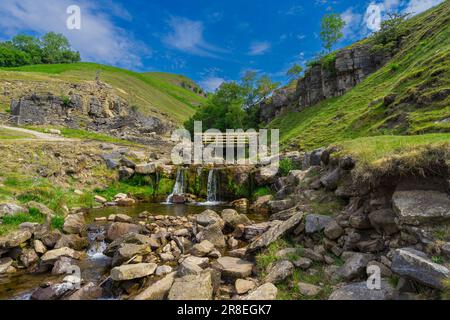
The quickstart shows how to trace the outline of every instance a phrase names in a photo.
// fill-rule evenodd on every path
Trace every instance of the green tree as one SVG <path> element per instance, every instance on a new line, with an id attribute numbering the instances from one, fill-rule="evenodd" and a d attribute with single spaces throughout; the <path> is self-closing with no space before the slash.
<path id="1" fill-rule="evenodd" d="M 279 85 L 278 83 L 272 81 L 272 80 L 269 76 L 265 75 L 258 79 L 257 84 L 257 89 L 256 89 L 259 101 L 267 99 Z"/>
<path id="2" fill-rule="evenodd" d="M 53 32 L 49 32 L 42 37 L 43 51 L 43 62 L 51 64 L 57 63 L 61 63 L 63 60 L 63 52 L 70 51 L 70 46 L 69 42 L 66 37 L 61 34 L 57 34 Z"/>
<path id="3" fill-rule="evenodd" d="M 29 55 L 31 60 L 31 64 L 38 64 L 42 63 L 42 51 L 40 39 L 28 35 L 20 34 L 13 37 L 12 42 L 13 46 L 17 49 Z"/>
<path id="4" fill-rule="evenodd" d="M 345 27 L 346 23 L 339 14 L 334 13 L 332 14 L 328 14 L 324 15 L 321 21 L 321 29 L 320 36 L 323 43 L 324 48 L 329 52 L 331 52 L 332 48 L 343 36 L 342 29 Z"/>
<path id="5" fill-rule="evenodd" d="M 299 65 L 298 64 L 294 64 L 286 73 L 286 75 L 291 81 L 295 79 L 300 77 L 301 73 L 303 72 L 303 68 Z"/>

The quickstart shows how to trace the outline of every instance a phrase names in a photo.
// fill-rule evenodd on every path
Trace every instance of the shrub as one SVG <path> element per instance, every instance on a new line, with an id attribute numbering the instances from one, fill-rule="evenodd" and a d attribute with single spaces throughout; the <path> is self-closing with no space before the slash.
<path id="1" fill-rule="evenodd" d="M 294 165 L 291 159 L 285 158 L 286 159 L 282 159 L 279 164 L 279 173 L 284 177 L 288 175 L 290 171 L 294 170 Z"/>
<path id="2" fill-rule="evenodd" d="M 64 217 L 62 216 L 54 216 L 51 221 L 51 225 L 53 229 L 55 229 L 62 230 L 64 223 Z"/>
<path id="3" fill-rule="evenodd" d="M 400 65 L 396 63 L 391 63 L 389 67 L 392 72 L 395 72 L 399 70 L 400 66 Z"/>

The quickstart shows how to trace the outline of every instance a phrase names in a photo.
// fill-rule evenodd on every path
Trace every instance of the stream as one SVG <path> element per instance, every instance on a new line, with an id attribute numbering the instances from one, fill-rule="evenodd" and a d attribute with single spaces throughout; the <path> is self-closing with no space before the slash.
<path id="1" fill-rule="evenodd" d="M 89 246 L 86 250 L 86 257 L 77 263 L 81 270 L 81 273 L 84 283 L 93 282 L 97 284 L 106 277 L 109 271 L 111 258 L 102 254 L 108 244 L 103 240 L 106 230 L 107 222 L 95 222 L 95 218 L 103 217 L 107 217 L 112 214 L 124 214 L 134 217 L 145 211 L 149 212 L 153 215 L 178 216 L 185 216 L 197 214 L 209 209 L 219 212 L 224 209 L 230 207 L 222 205 L 216 205 L 200 204 L 194 205 L 182 204 L 178 205 L 154 203 L 141 203 L 133 207 L 108 207 L 96 209 L 91 209 L 86 216 L 87 228 L 87 235 L 89 242 Z M 25 271 L 20 271 L 14 274 L 0 277 L 0 300 L 29 300 L 33 292 L 45 283 L 61 281 L 65 275 L 55 276 L 49 272 L 41 273 L 28 273 Z M 264 216 L 249 213 L 249 218 L 256 222 L 260 222 L 264 220 Z M 106 299 L 114 297 L 102 297 Z"/>

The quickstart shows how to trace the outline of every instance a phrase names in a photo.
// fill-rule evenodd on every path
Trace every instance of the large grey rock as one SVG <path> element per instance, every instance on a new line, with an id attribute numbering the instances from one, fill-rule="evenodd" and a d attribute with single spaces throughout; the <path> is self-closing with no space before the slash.
<path id="1" fill-rule="evenodd" d="M 342 236 L 344 232 L 344 229 L 333 219 L 325 226 L 324 233 L 327 238 L 333 240 L 335 240 Z"/>
<path id="2" fill-rule="evenodd" d="M 275 284 L 280 283 L 293 274 L 295 267 L 290 261 L 284 260 L 275 263 L 269 270 L 268 274 L 265 279 L 265 282 L 269 282 Z"/>
<path id="3" fill-rule="evenodd" d="M 54 262 L 60 258 L 61 257 L 67 257 L 78 260 L 81 258 L 82 254 L 74 250 L 67 247 L 63 247 L 63 248 L 54 249 L 46 252 L 41 258 L 42 262 L 46 263 L 50 263 Z"/>
<path id="4" fill-rule="evenodd" d="M 203 270 L 199 265 L 193 262 L 188 260 L 184 260 L 179 266 L 177 275 L 178 274 L 181 277 L 188 275 L 196 275 L 202 272 Z"/>
<path id="5" fill-rule="evenodd" d="M 291 208 L 295 206 L 295 204 L 294 200 L 290 199 L 278 200 L 269 201 L 268 206 L 271 213 L 277 213 Z"/>
<path id="6" fill-rule="evenodd" d="M 213 298 L 214 280 L 211 271 L 204 271 L 196 275 L 187 275 L 181 278 L 176 278 L 169 292 L 168 297 L 169 300 L 210 300 Z"/>
<path id="7" fill-rule="evenodd" d="M 372 226 L 380 233 L 388 235 L 392 235 L 400 231 L 395 221 L 396 216 L 394 212 L 390 209 L 382 209 L 373 212 L 368 215 L 369 219 Z"/>
<path id="8" fill-rule="evenodd" d="M 202 257 L 207 256 L 214 248 L 214 246 L 210 241 L 206 240 L 205 240 L 200 243 L 196 244 L 192 247 L 191 252 L 194 256 Z"/>
<path id="9" fill-rule="evenodd" d="M 44 301 L 53 300 L 57 300 L 67 293 L 74 289 L 74 284 L 66 282 L 55 284 L 54 284 L 47 287 L 37 289 L 31 296 L 31 300 L 39 300 Z"/>
<path id="10" fill-rule="evenodd" d="M 13 261 L 10 257 L 6 257 L 4 258 L 0 258 L 0 274 L 6 273 L 11 266 L 12 266 Z"/>
<path id="11" fill-rule="evenodd" d="M 268 222 L 261 222 L 263 223 L 254 224 L 246 226 L 245 225 L 244 232 L 244 239 L 247 240 L 251 240 L 267 231 L 273 224 L 274 223 Z"/>
<path id="12" fill-rule="evenodd" d="M 0 249 L 5 248 L 3 249 L 7 249 L 20 246 L 23 243 L 29 240 L 32 236 L 31 232 L 27 230 L 19 230 L 10 233 L 6 236 L 0 237 Z"/>
<path id="13" fill-rule="evenodd" d="M 143 291 L 136 296 L 133 300 L 163 300 L 168 296 L 169 291 L 172 286 L 175 279 L 176 271 L 167 275 L 163 278 L 150 285 Z"/>
<path id="14" fill-rule="evenodd" d="M 328 190 L 333 191 L 337 189 L 341 175 L 341 168 L 337 168 L 332 171 L 326 174 L 322 177 L 321 177 L 320 181 L 324 187 Z"/>
<path id="15" fill-rule="evenodd" d="M 60 238 L 56 243 L 54 247 L 56 249 L 58 249 L 64 247 L 68 247 L 75 250 L 80 251 L 88 247 L 89 243 L 87 239 L 79 236 L 78 234 L 65 234 L 60 237 Z"/>
<path id="16" fill-rule="evenodd" d="M 205 227 L 214 224 L 218 223 L 222 229 L 224 225 L 224 222 L 223 220 L 217 213 L 212 210 L 208 209 L 199 214 L 198 213 L 195 217 L 195 221 L 200 225 Z"/>
<path id="17" fill-rule="evenodd" d="M 63 300 L 82 301 L 96 300 L 102 297 L 102 288 L 98 286 L 91 282 L 85 285 L 81 288 Z"/>
<path id="18" fill-rule="evenodd" d="M 278 290 L 276 286 L 271 283 L 267 283 L 259 287 L 242 299 L 245 300 L 254 300 L 265 301 L 274 300 L 277 298 Z"/>
<path id="19" fill-rule="evenodd" d="M 144 163 L 142 164 L 137 164 L 135 167 L 135 172 L 139 174 L 146 175 L 156 173 L 158 167 L 157 163 Z"/>
<path id="20" fill-rule="evenodd" d="M 34 249 L 30 248 L 26 248 L 22 250 L 22 254 L 20 256 L 20 260 L 25 267 L 27 268 L 31 266 L 36 263 L 39 259 L 39 258 Z"/>
<path id="21" fill-rule="evenodd" d="M 443 280 L 450 278 L 450 273 L 449 269 L 441 265 L 432 262 L 423 252 L 408 248 L 404 248 L 402 249 L 397 249 L 394 253 L 391 268 L 393 272 L 399 275 L 419 282 L 427 286 L 438 289 L 443 289 Z"/>
<path id="22" fill-rule="evenodd" d="M 395 289 L 386 281 L 382 279 L 381 284 L 381 290 L 373 290 L 369 289 L 365 281 L 357 283 L 353 283 L 345 286 L 336 290 L 330 295 L 329 300 L 391 300 L 395 299 L 396 295 Z"/>
<path id="23" fill-rule="evenodd" d="M 333 220 L 331 217 L 322 215 L 314 214 L 310 214 L 305 217 L 305 230 L 306 234 L 312 234 L 318 232 L 323 231 L 328 224 Z"/>
<path id="24" fill-rule="evenodd" d="M 369 254 L 353 253 L 346 261 L 337 271 L 337 275 L 341 278 L 347 281 L 350 281 L 357 278 L 361 277 L 365 275 L 367 265 L 373 258 L 373 256 Z"/>
<path id="25" fill-rule="evenodd" d="M 239 214 L 236 210 L 230 209 L 226 209 L 222 211 L 221 216 L 226 225 L 232 228 L 234 228 L 238 225 L 247 225 L 251 224 L 251 222 L 249 218 L 244 214 Z"/>
<path id="26" fill-rule="evenodd" d="M 124 265 L 113 268 L 110 275 L 111 279 L 115 281 L 122 281 L 136 279 L 145 277 L 153 274 L 158 266 L 154 263 L 140 263 L 136 264 Z"/>
<path id="27" fill-rule="evenodd" d="M 113 223 L 112 223 L 108 229 L 107 234 L 107 239 L 111 241 L 113 241 L 129 233 L 140 233 L 142 229 L 142 227 L 138 225 L 128 223 L 117 222 Z"/>
<path id="28" fill-rule="evenodd" d="M 225 277 L 233 279 L 241 278 L 245 278 L 251 275 L 253 267 L 253 263 L 244 260 L 239 258 L 229 257 L 222 257 L 217 260 L 217 267 L 222 273 Z"/>
<path id="29" fill-rule="evenodd" d="M 304 214 L 302 213 L 298 213 L 292 217 L 288 220 L 276 225 L 272 227 L 249 245 L 246 252 L 254 252 L 269 245 L 274 242 L 278 239 L 286 234 L 293 229 L 300 223 L 303 218 Z"/>
<path id="30" fill-rule="evenodd" d="M 211 224 L 206 227 L 200 232 L 198 236 L 198 240 L 202 241 L 207 240 L 213 244 L 216 248 L 225 248 L 226 244 L 225 239 L 225 237 L 222 232 L 223 224 L 222 225 L 218 222 Z"/>
<path id="31" fill-rule="evenodd" d="M 416 190 L 411 190 L 409 191 L 396 191 L 393 196 L 392 200 L 394 209 L 398 216 L 400 224 L 415 225 L 419 225 L 446 222 L 450 222 L 450 198 L 448 194 L 436 191 Z"/>
<path id="32" fill-rule="evenodd" d="M 126 262 L 135 256 L 144 255 L 148 254 L 152 251 L 149 245 L 142 244 L 144 245 L 128 243 L 123 243 L 114 254 L 112 262 L 112 266 L 117 266 L 122 264 Z"/>
<path id="33" fill-rule="evenodd" d="M 29 211 L 25 208 L 16 204 L 12 203 L 2 203 L 4 204 L 0 204 L 0 218 L 4 216 L 13 216 L 20 213 L 28 212 Z"/>

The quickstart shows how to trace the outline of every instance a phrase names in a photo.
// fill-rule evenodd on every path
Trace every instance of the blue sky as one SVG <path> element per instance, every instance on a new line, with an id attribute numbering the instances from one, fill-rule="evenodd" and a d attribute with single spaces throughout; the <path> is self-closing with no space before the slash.
<path id="1" fill-rule="evenodd" d="M 387 12 L 404 12 L 419 13 L 444 0 L 377 0 L 371 1 L 349 0 L 314 0 L 308 1 L 274 0 L 193 0 L 189 1 L 175 0 L 166 1 L 158 0 L 99 0 L 95 1 L 81 0 L 0 0 L 0 40 L 5 40 L 20 32 L 38 35 L 51 31 L 66 34 L 76 50 L 80 51 L 83 60 L 102 63 L 140 71 L 161 71 L 183 74 L 192 78 L 209 91 L 214 90 L 221 82 L 238 79 L 247 70 L 254 70 L 269 75 L 278 81 L 286 81 L 284 74 L 293 63 L 303 64 L 321 50 L 321 42 L 319 37 L 321 17 L 328 12 L 340 13 L 347 23 L 344 39 L 336 47 L 341 47 L 366 36 L 378 27 L 379 21 L 373 18 L 377 11 L 384 18 Z M 71 5 L 78 5 L 81 9 L 81 30 L 67 30 L 67 7 Z"/>

